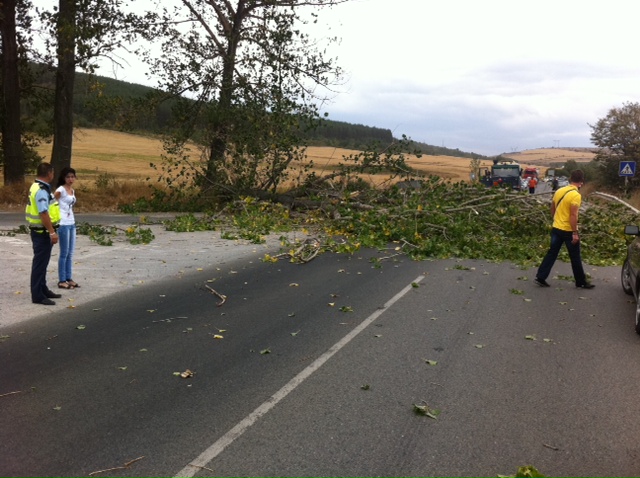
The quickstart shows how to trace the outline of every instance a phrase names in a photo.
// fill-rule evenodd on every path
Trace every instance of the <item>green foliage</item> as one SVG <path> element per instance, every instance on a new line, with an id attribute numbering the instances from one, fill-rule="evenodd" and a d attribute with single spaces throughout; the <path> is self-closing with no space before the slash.
<path id="1" fill-rule="evenodd" d="M 269 2 L 239 2 L 237 9 L 219 9 L 211 2 L 192 3 L 186 13 L 182 6 L 149 13 L 149 20 L 156 20 L 146 34 L 146 39 L 162 44 L 163 56 L 153 61 L 152 72 L 160 77 L 162 89 L 179 97 L 189 90 L 191 101 L 179 101 L 172 110 L 172 127 L 167 131 L 166 154 L 162 166 L 165 171 L 163 181 L 172 181 L 172 188 L 179 188 L 181 184 L 196 188 L 212 198 L 235 198 L 252 190 L 275 192 L 281 182 L 287 179 L 288 167 L 304 158 L 302 134 L 318 124 L 317 93 L 330 85 L 341 73 L 299 26 L 304 22 L 299 12 L 301 6 L 330 5 L 334 0 L 299 4 L 281 0 Z M 175 18 L 188 18 L 180 26 L 176 27 Z"/>
<path id="2" fill-rule="evenodd" d="M 465 152 L 458 149 L 447 148 L 442 146 L 437 146 L 426 144 L 427 143 L 416 142 L 416 147 L 421 153 L 429 155 L 440 155 L 457 157 L 473 159 L 480 159 L 488 157 L 475 153 L 471 152 Z"/>
<path id="3" fill-rule="evenodd" d="M 523 193 L 489 189 L 463 183 L 451 183 L 431 176 L 417 189 L 402 190 L 393 187 L 383 196 L 359 196 L 357 201 L 378 205 L 372 209 L 362 209 L 354 202 L 342 201 L 338 207 L 339 219 L 333 222 L 332 231 L 347 237 L 350 242 L 367 247 L 383 248 L 394 242 L 406 245 L 407 254 L 416 259 L 458 257 L 512 262 L 525 266 L 539 265 L 548 248 L 551 221 L 548 203 L 543 203 Z M 621 263 L 626 245 L 623 225 L 635 222 L 634 215 L 621 205 L 600 203 L 593 201 L 580 215 L 583 259 L 592 265 L 612 265 Z M 562 252 L 561 259 L 567 260 L 566 253 Z"/>
<path id="4" fill-rule="evenodd" d="M 429 407 L 426 403 L 422 402 L 422 404 L 413 404 L 413 410 L 415 414 L 428 417 L 432 419 L 436 420 L 440 414 L 440 410 Z"/>
<path id="5" fill-rule="evenodd" d="M 172 220 L 164 221 L 165 229 L 169 231 L 180 232 L 210 231 L 214 231 L 221 221 L 207 214 L 197 217 L 192 214 L 188 214 L 183 216 L 177 216 Z"/>
<path id="6" fill-rule="evenodd" d="M 534 478 L 545 477 L 545 475 L 541 474 L 535 467 L 530 465 L 528 465 L 519 467 L 515 475 L 498 475 L 499 478 Z"/>
<path id="7" fill-rule="evenodd" d="M 275 232 L 286 232 L 291 230 L 291 222 L 289 216 L 289 210 L 280 204 L 265 202 L 260 202 L 250 197 L 246 197 L 235 203 L 235 209 L 232 213 L 232 221 L 235 234 L 225 231 L 225 233 L 234 238 L 240 238 L 248 240 L 254 243 L 265 243 L 265 235 Z"/>
<path id="8" fill-rule="evenodd" d="M 117 227 L 106 227 L 99 225 L 94 225 L 84 222 L 76 223 L 76 230 L 77 234 L 89 236 L 90 240 L 100 245 L 107 246 L 113 245 L 113 237 L 117 235 Z"/>
<path id="9" fill-rule="evenodd" d="M 620 161 L 640 161 L 640 103 L 626 102 L 619 108 L 612 108 L 605 117 L 598 120 L 595 125 L 590 125 L 592 130 L 591 141 L 600 149 L 594 160 L 600 164 L 599 178 L 606 185 L 620 187 L 622 183 L 618 174 Z"/>
<path id="10" fill-rule="evenodd" d="M 155 237 L 151 230 L 147 228 L 143 228 L 139 225 L 133 225 L 125 229 L 122 229 L 115 226 L 110 226 L 94 225 L 84 222 L 76 223 L 76 230 L 77 234 L 89 236 L 90 240 L 100 245 L 107 246 L 113 246 L 113 239 L 117 237 L 119 233 L 123 233 L 127 240 L 132 244 L 147 244 L 153 241 Z"/>
<path id="11" fill-rule="evenodd" d="M 302 137 L 310 142 L 310 144 L 321 145 L 327 145 L 349 149 L 363 149 L 370 143 L 377 142 L 386 144 L 391 143 L 394 139 L 392 133 L 389 129 L 385 129 L 324 119 L 322 119 L 317 128 L 303 132 Z"/>
<path id="12" fill-rule="evenodd" d="M 156 238 L 152 231 L 148 228 L 143 228 L 138 225 L 134 225 L 136 226 L 131 226 L 125 230 L 125 234 L 127 238 L 131 244 L 147 244 L 151 242 Z"/>
<path id="13" fill-rule="evenodd" d="M 114 175 L 107 172 L 100 173 L 96 178 L 95 181 L 96 188 L 101 189 L 108 189 L 116 184 L 116 179 Z"/>
<path id="14" fill-rule="evenodd" d="M 240 239 L 245 239 L 255 243 L 264 243 L 266 235 L 276 232 L 289 232 L 293 226 L 287 208 L 279 204 L 263 201 L 259 201 L 251 197 L 245 197 L 228 206 L 225 211 L 227 216 L 206 214 L 198 215 L 190 214 L 179 216 L 172 220 L 164 221 L 165 230 L 180 232 L 211 231 L 220 229 L 222 238 L 231 240 Z"/>

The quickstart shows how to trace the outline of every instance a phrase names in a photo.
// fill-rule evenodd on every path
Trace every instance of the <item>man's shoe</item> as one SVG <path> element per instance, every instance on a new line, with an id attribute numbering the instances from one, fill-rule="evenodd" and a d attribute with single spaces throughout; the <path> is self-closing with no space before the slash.
<path id="1" fill-rule="evenodd" d="M 35 301 L 33 302 L 37 304 L 48 305 L 55 305 L 55 302 L 52 300 L 48 298 L 46 298 L 39 301 Z"/>
<path id="2" fill-rule="evenodd" d="M 595 285 L 590 283 L 585 283 L 587 284 L 577 285 L 575 286 L 578 288 L 587 289 L 591 289 L 595 288 Z"/>
<path id="3" fill-rule="evenodd" d="M 534 280 L 535 283 L 542 287 L 550 287 L 550 284 L 547 283 L 546 280 L 536 277 Z"/>
<path id="4" fill-rule="evenodd" d="M 50 299 L 55 299 L 63 297 L 61 296 L 63 295 L 59 294 L 53 292 L 49 290 L 50 291 L 45 292 L 45 296 Z"/>

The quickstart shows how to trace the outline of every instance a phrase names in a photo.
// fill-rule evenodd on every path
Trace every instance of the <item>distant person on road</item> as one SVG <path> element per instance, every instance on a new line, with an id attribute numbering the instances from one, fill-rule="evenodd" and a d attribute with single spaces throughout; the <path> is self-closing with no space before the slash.
<path id="1" fill-rule="evenodd" d="M 53 246 L 58 242 L 58 236 L 56 230 L 60 217 L 59 209 L 52 194 L 50 185 L 54 177 L 54 167 L 48 163 L 40 163 L 37 168 L 37 176 L 34 183 L 30 188 L 28 202 L 25 211 L 25 217 L 29 227 L 34 254 L 32 264 L 30 284 L 32 302 L 45 305 L 56 305 L 52 298 L 60 298 L 61 294 L 56 294 L 48 288 L 46 281 L 46 272 L 50 259 Z"/>
<path id="2" fill-rule="evenodd" d="M 76 239 L 76 228 L 73 207 L 76 202 L 75 192 L 73 186 L 76 179 L 76 172 L 73 168 L 65 167 L 60 173 L 56 190 L 53 196 L 57 199 L 60 209 L 60 226 L 58 230 L 60 254 L 58 264 L 58 273 L 59 277 L 58 288 L 65 289 L 70 289 L 80 287 L 72 278 L 72 268 Z"/>
<path id="3" fill-rule="evenodd" d="M 534 177 L 530 177 L 528 185 L 530 194 L 534 194 L 537 184 L 537 179 Z"/>
<path id="4" fill-rule="evenodd" d="M 554 177 L 552 181 L 552 191 L 557 191 L 559 185 L 558 184 L 558 178 L 556 177 Z"/>
<path id="5" fill-rule="evenodd" d="M 535 282 L 542 287 L 550 287 L 546 280 L 550 273 L 563 244 L 567 247 L 570 259 L 576 287 L 590 290 L 596 286 L 587 282 L 581 259 L 580 246 L 580 238 L 578 228 L 578 217 L 581 200 L 580 188 L 584 183 L 584 173 L 580 170 L 574 170 L 570 177 L 570 184 L 557 190 L 553 196 L 551 204 L 551 213 L 553 217 L 553 224 L 551 235 L 550 247 L 537 272 Z"/>

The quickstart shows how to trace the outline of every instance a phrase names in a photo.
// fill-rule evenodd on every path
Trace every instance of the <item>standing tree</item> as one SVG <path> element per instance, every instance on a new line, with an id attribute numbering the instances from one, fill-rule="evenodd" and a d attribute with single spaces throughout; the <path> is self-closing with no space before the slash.
<path id="1" fill-rule="evenodd" d="M 601 165 L 602 172 L 601 177 L 609 185 L 620 185 L 619 170 L 619 161 L 640 161 L 640 103 L 626 103 L 620 108 L 612 108 L 606 117 L 599 119 L 595 125 L 588 125 L 592 128 L 591 141 L 600 149 L 594 159 Z"/>
<path id="2" fill-rule="evenodd" d="M 20 61 L 17 20 L 20 17 L 24 23 L 30 19 L 25 13 L 29 5 L 27 1 L 5 0 L 0 3 L 0 28 L 2 39 L 2 72 L 0 79 L 2 90 L 2 102 L 0 108 L 0 117 L 2 125 L 2 161 L 4 173 L 4 185 L 24 182 L 26 169 L 23 151 L 20 103 L 21 94 L 20 83 Z"/>
<path id="3" fill-rule="evenodd" d="M 195 182 L 202 191 L 211 190 L 214 195 L 235 195 L 252 191 L 274 191 L 283 179 L 289 165 L 305 156 L 300 147 L 302 130 L 313 126 L 319 119 L 317 103 L 322 88 L 328 88 L 340 78 L 341 72 L 302 30 L 304 23 L 299 12 L 302 7 L 332 6 L 348 0 L 181 0 L 181 5 L 171 12 L 165 10 L 157 16 L 158 28 L 149 32 L 149 39 L 163 37 L 162 56 L 158 59 L 149 57 L 153 72 L 161 79 L 160 87 L 172 95 L 185 98 L 175 112 L 176 126 L 168 142 L 167 181 L 184 180 L 181 184 Z M 200 145 L 200 159 L 195 159 L 186 146 L 194 141 Z"/>
<path id="4" fill-rule="evenodd" d="M 73 100 L 75 84 L 75 73 L 78 68 L 90 74 L 94 73 L 98 67 L 97 62 L 100 58 L 107 58 L 116 64 L 120 62 L 112 55 L 134 39 L 137 31 L 142 28 L 140 20 L 136 15 L 123 12 L 127 3 L 120 0 L 59 0 L 58 7 L 52 11 L 44 10 L 40 12 L 43 23 L 49 32 L 47 45 L 50 50 L 55 46 L 56 68 L 56 78 L 54 108 L 54 134 L 51 161 L 57 171 L 71 164 L 73 133 Z"/>

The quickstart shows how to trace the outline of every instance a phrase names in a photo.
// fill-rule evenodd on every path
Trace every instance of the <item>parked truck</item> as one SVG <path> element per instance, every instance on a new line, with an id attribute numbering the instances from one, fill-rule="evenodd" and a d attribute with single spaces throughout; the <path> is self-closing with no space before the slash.
<path id="1" fill-rule="evenodd" d="M 490 169 L 486 168 L 481 176 L 482 183 L 489 187 L 508 187 L 515 190 L 521 190 L 522 184 L 521 177 L 522 173 L 522 169 L 519 163 L 509 160 L 504 160 L 494 159 L 493 164 Z"/>
<path id="2" fill-rule="evenodd" d="M 528 167 L 524 169 L 522 176 L 523 179 L 527 179 L 536 178 L 536 180 L 539 180 L 539 172 L 537 168 L 532 167 Z"/>

